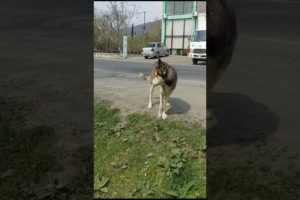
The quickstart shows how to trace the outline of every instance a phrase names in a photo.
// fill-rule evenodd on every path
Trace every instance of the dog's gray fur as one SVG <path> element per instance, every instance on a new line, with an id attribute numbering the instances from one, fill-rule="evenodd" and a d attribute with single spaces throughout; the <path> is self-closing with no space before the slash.
<path id="1" fill-rule="evenodd" d="M 148 109 L 152 109 L 152 94 L 155 86 L 160 86 L 160 104 L 159 108 L 158 117 L 161 118 L 165 119 L 167 118 L 166 109 L 168 100 L 170 96 L 176 87 L 177 81 L 177 73 L 175 69 L 173 67 L 159 59 L 154 63 L 152 71 L 150 75 L 145 75 L 141 73 L 140 76 L 142 79 L 150 81 L 151 86 L 150 87 L 150 93 L 149 98 Z"/>

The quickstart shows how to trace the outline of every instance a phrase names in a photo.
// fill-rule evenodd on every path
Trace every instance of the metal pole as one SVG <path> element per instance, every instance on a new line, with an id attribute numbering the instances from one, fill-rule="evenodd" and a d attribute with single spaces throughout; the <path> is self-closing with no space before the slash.
<path id="1" fill-rule="evenodd" d="M 144 35 L 145 33 L 145 10 L 144 12 Z"/>

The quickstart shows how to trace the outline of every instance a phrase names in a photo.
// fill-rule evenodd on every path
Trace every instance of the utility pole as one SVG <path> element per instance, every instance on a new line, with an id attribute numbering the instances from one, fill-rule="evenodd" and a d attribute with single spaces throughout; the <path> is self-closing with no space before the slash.
<path id="1" fill-rule="evenodd" d="M 143 41 L 143 45 L 145 45 L 145 32 L 146 34 L 145 25 L 145 10 L 144 13 L 144 28 Z"/>
<path id="2" fill-rule="evenodd" d="M 145 10 L 144 13 L 144 35 L 146 31 L 145 30 Z"/>

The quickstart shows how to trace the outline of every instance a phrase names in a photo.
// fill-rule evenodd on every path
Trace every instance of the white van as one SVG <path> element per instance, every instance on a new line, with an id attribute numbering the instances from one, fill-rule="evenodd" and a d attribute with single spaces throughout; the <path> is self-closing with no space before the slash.
<path id="1" fill-rule="evenodd" d="M 190 50 L 189 57 L 191 57 L 193 61 L 193 64 L 197 64 L 198 61 L 206 61 L 206 30 L 196 30 L 193 34 L 191 38 L 190 45 Z"/>

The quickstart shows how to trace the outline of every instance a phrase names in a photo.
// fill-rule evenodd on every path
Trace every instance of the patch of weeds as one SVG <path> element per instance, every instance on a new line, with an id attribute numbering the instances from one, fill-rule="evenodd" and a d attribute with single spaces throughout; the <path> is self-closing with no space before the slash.
<path id="1" fill-rule="evenodd" d="M 21 126 L 14 126 L 2 118 L 0 120 L 0 160 L 2 161 L 0 167 L 0 194 L 3 199 L 39 199 L 37 190 L 41 189 L 39 183 L 45 177 L 46 173 L 51 171 L 56 166 L 55 157 L 55 153 L 51 148 L 50 141 L 53 141 L 54 137 L 54 133 L 52 128 L 44 125 L 33 127 L 25 128 Z"/>
<path id="2" fill-rule="evenodd" d="M 127 198 L 131 197 L 140 198 L 183 198 L 187 197 L 194 198 L 206 198 L 206 176 L 205 131 L 200 124 L 187 124 L 181 121 L 165 120 L 157 120 L 155 117 L 134 113 L 121 120 L 119 116 L 119 110 L 110 108 L 107 104 L 95 104 L 94 151 L 94 198 Z M 103 177 L 107 177 L 110 180 L 104 185 L 99 183 L 103 182 Z M 120 121 L 125 121 L 125 124 L 120 124 Z"/>
<path id="3" fill-rule="evenodd" d="M 55 177 L 52 181 L 48 182 L 48 183 L 45 188 L 44 186 L 42 189 L 38 189 L 31 198 L 32 199 L 44 200 L 59 199 L 57 200 L 71 199 L 71 191 L 70 191 L 68 186 L 67 183 L 60 183 Z"/>
<path id="4" fill-rule="evenodd" d="M 181 170 L 184 168 L 184 164 L 187 162 L 186 157 L 187 156 L 183 156 L 183 150 L 179 148 L 175 148 L 171 150 L 171 155 L 170 153 L 169 158 L 162 157 L 160 156 L 157 165 L 158 163 L 158 166 L 163 168 L 167 170 L 166 171 L 167 176 L 170 176 L 179 175 Z"/>
<path id="5" fill-rule="evenodd" d="M 286 171 L 280 170 L 261 170 L 262 166 L 267 166 L 265 165 L 249 165 L 237 163 L 232 163 L 228 165 L 212 169 L 209 170 L 209 184 L 210 186 L 208 191 L 210 198 L 215 200 L 228 199 L 238 199 L 242 200 L 253 199 L 270 199 L 279 200 L 283 199 L 296 200 L 300 198 L 299 185 L 300 187 L 300 171 L 296 169 Z"/>
<path id="6" fill-rule="evenodd" d="M 97 188 L 98 191 L 104 193 L 108 193 L 108 188 L 106 187 L 109 182 L 109 178 L 105 176 L 101 176 L 103 177 L 95 177 L 94 183 L 94 187 Z"/>
<path id="7" fill-rule="evenodd" d="M 87 199 L 91 198 L 91 193 L 94 191 L 89 186 L 93 184 L 93 152 L 90 148 L 90 146 L 85 146 L 81 148 L 80 147 L 78 158 L 79 159 L 75 160 L 74 165 L 76 166 L 77 172 L 77 176 L 73 177 L 71 184 L 74 189 L 71 193 L 75 195 L 73 196 L 77 196 L 82 197 L 79 199 Z"/>
<path id="8" fill-rule="evenodd" d="M 148 181 L 139 181 L 137 186 L 134 190 L 132 194 L 132 197 L 135 197 L 138 193 L 142 194 L 142 197 L 147 197 L 152 196 L 154 195 L 154 191 L 152 190 L 152 186 L 150 182 Z"/>
<path id="9" fill-rule="evenodd" d="M 127 162 L 111 162 L 112 167 L 116 168 L 125 169 L 127 168 Z"/>

